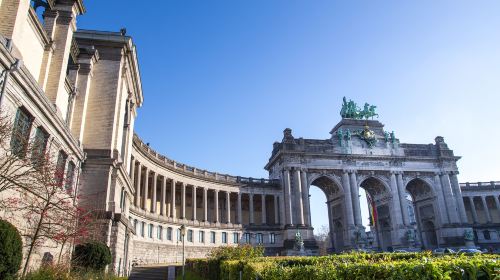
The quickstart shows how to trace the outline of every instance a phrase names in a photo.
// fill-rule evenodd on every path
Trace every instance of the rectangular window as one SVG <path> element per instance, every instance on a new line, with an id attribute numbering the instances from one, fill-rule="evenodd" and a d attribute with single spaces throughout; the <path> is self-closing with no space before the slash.
<path id="1" fill-rule="evenodd" d="M 178 229 L 177 230 L 177 241 L 182 241 L 181 232 L 180 228 Z"/>
<path id="2" fill-rule="evenodd" d="M 72 190 L 73 186 L 74 175 L 75 169 L 75 165 L 73 162 L 69 162 L 68 167 L 66 174 L 65 186 L 66 190 Z M 124 200 L 121 201 L 121 202 L 122 203 Z"/>
<path id="3" fill-rule="evenodd" d="M 173 228 L 169 227 L 167 229 L 167 240 L 172 241 L 172 229 Z"/>
<path id="4" fill-rule="evenodd" d="M 250 234 L 251 233 L 245 233 L 244 236 L 244 240 L 246 244 L 250 244 L 251 239 L 249 238 L 251 237 Z"/>
<path id="5" fill-rule="evenodd" d="M 233 243 L 238 244 L 239 242 L 239 233 L 235 232 L 233 234 Z"/>
<path id="6" fill-rule="evenodd" d="M 222 243 L 227 244 L 227 233 L 226 232 L 222 232 Z"/>
<path id="7" fill-rule="evenodd" d="M 135 218 L 134 223 L 135 234 L 138 235 L 138 226 L 137 228 L 138 223 L 136 219 Z"/>
<path id="8" fill-rule="evenodd" d="M 67 157 L 67 155 L 64 151 L 60 150 L 58 155 L 57 164 L 56 162 L 55 178 L 58 186 L 62 186 L 64 178 L 64 174 Z"/>
<path id="9" fill-rule="evenodd" d="M 275 244 L 276 242 L 276 237 L 275 233 L 270 233 L 270 242 L 271 244 Z"/>
<path id="10" fill-rule="evenodd" d="M 145 222 L 142 222 L 141 225 L 141 236 L 144 237 L 145 235 Z"/>
<path id="11" fill-rule="evenodd" d="M 205 243 L 205 237 L 204 239 L 205 233 L 204 231 L 199 231 L 199 242 L 201 243 Z"/>
<path id="12" fill-rule="evenodd" d="M 37 168 L 41 167 L 45 159 L 45 153 L 49 136 L 49 134 L 41 127 L 37 127 L 35 134 L 35 137 L 33 143 L 31 159 L 34 166 Z"/>
<path id="13" fill-rule="evenodd" d="M 23 108 L 19 108 L 17 111 L 13 129 L 11 140 L 11 146 L 13 154 L 23 158 L 26 154 L 26 150 L 28 146 L 30 134 L 31 127 L 33 122 L 33 117 Z"/>
<path id="14" fill-rule="evenodd" d="M 158 226 L 157 235 L 157 239 L 162 240 L 162 233 L 163 235 L 162 230 L 162 226 Z"/>
<path id="15" fill-rule="evenodd" d="M 155 227 L 151 224 L 149 224 L 148 231 L 148 236 L 149 238 L 153 238 L 153 227 Z"/>
<path id="16" fill-rule="evenodd" d="M 263 244 L 263 234 L 261 233 L 257 233 L 257 243 L 259 244 Z"/>
<path id="17" fill-rule="evenodd" d="M 193 242 L 193 230 L 188 230 L 187 233 L 187 241 L 189 242 Z"/>
<path id="18" fill-rule="evenodd" d="M 210 231 L 210 242 L 214 244 L 215 244 L 216 238 L 216 233 L 212 231 L 211 233 Z"/>

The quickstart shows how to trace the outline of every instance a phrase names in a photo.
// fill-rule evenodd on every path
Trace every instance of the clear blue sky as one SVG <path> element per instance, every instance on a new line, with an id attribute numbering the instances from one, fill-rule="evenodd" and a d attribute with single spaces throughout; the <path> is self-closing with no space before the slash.
<path id="1" fill-rule="evenodd" d="M 436 135 L 442 135 L 457 155 L 464 156 L 459 164 L 461 181 L 483 181 L 500 180 L 500 124 L 500 1 L 385 1 L 243 0 L 239 1 L 181 0 L 150 1 L 86 0 L 87 14 L 78 18 L 78 28 L 116 31 L 125 26 L 137 45 L 145 99 L 136 123 L 136 131 L 158 151 L 173 159 L 208 170 L 244 176 L 267 177 L 263 167 L 269 158 L 273 142 L 281 140 L 283 128 L 290 127 L 296 137 L 327 139 L 329 130 L 340 120 L 339 113 L 342 96 L 377 105 L 381 121 L 405 143 L 433 143 Z M 313 189 L 313 208 L 313 223 L 316 227 L 327 222 L 323 195 Z"/>

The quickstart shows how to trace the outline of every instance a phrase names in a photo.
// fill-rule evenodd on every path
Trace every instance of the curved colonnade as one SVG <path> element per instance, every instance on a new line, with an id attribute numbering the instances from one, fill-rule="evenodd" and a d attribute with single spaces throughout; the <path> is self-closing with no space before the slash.
<path id="1" fill-rule="evenodd" d="M 140 140 L 138 136 L 134 135 L 131 164 L 129 175 L 135 191 L 129 207 L 129 219 L 135 230 L 133 238 L 133 255 L 131 259 L 139 263 L 161 263 L 180 262 L 182 255 L 180 228 L 183 224 L 186 228 L 185 244 L 187 257 L 203 257 L 211 248 L 224 245 L 250 244 L 254 245 L 261 244 L 268 250 L 281 247 L 282 239 L 280 232 L 283 224 L 280 214 L 280 189 L 279 182 L 272 180 L 247 178 L 215 173 L 178 163 L 157 153 Z"/>

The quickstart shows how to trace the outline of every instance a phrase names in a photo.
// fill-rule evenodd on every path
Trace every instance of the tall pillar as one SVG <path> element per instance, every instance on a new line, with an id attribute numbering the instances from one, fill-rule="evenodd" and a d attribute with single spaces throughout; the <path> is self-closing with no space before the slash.
<path id="1" fill-rule="evenodd" d="M 470 207 L 471 205 L 471 211 L 473 219 L 473 223 L 475 224 L 478 223 L 478 218 L 475 205 L 474 202 L 474 197 L 472 196 L 468 196 Z"/>
<path id="2" fill-rule="evenodd" d="M 491 223 L 492 220 L 491 217 L 489 210 L 487 205 L 486 198 L 485 196 L 481 196 L 482 203 L 483 207 L 486 217 L 487 223 Z"/>
<path id="3" fill-rule="evenodd" d="M 195 221 L 197 220 L 197 201 L 196 192 L 197 188 L 194 184 L 193 186 L 192 195 L 192 211 L 193 215 L 192 220 Z"/>
<path id="4" fill-rule="evenodd" d="M 463 200 L 463 198 L 460 186 L 458 180 L 457 176 L 458 172 L 452 172 L 450 178 L 453 191 L 454 194 L 456 199 L 456 203 L 459 211 L 460 222 L 466 223 L 467 221 L 467 217 Z"/>
<path id="5" fill-rule="evenodd" d="M 206 222 L 208 221 L 208 193 L 207 195 L 208 189 L 206 188 L 207 187 L 203 188 L 203 199 L 204 213 L 204 217 L 203 221 Z"/>
<path id="6" fill-rule="evenodd" d="M 352 201 L 354 213 L 354 217 L 355 225 L 358 226 L 362 226 L 362 220 L 360 206 L 359 193 L 359 189 L 357 184 L 356 171 L 352 171 L 350 174 L 350 182 Z"/>
<path id="7" fill-rule="evenodd" d="M 136 207 L 140 208 L 141 204 L 141 175 L 142 167 L 140 163 L 141 162 L 138 162 L 137 167 L 137 178 L 136 183 L 135 196 L 134 203 Z"/>
<path id="8" fill-rule="evenodd" d="M 151 208 L 151 212 L 156 214 L 157 206 L 157 173 L 155 172 L 153 172 L 152 180 L 152 197 Z"/>
<path id="9" fill-rule="evenodd" d="M 275 225 L 279 224 L 279 220 L 278 199 L 278 195 L 273 195 L 274 199 L 274 223 Z"/>
<path id="10" fill-rule="evenodd" d="M 304 216 L 304 224 L 311 226 L 310 223 L 310 213 L 309 188 L 307 176 L 307 172 L 305 170 L 301 170 L 301 178 L 302 182 L 301 187 L 302 185 L 302 196 Z"/>
<path id="11" fill-rule="evenodd" d="M 218 195 L 219 191 L 218 190 L 214 190 L 214 207 L 215 219 L 215 223 L 219 223 L 219 203 Z"/>
<path id="12" fill-rule="evenodd" d="M 249 224 L 252 225 L 254 224 L 254 210 L 253 197 L 253 193 L 249 193 L 248 196 L 249 194 Z"/>
<path id="13" fill-rule="evenodd" d="M 130 173 L 129 175 L 132 183 L 134 186 L 135 173 L 134 175 L 135 171 L 135 165 L 136 161 L 135 158 L 132 157 L 131 160 Z"/>
<path id="14" fill-rule="evenodd" d="M 397 181 L 396 176 L 394 172 L 391 172 L 390 177 L 390 184 L 392 200 L 392 209 L 393 207 L 390 217 L 391 215 L 393 226 L 393 228 L 399 228 L 400 225 L 403 225 L 403 221 L 401 207 L 400 198 L 399 194 Z"/>
<path id="15" fill-rule="evenodd" d="M 280 216 L 279 221 L 280 219 L 280 225 L 285 226 L 286 221 L 285 216 L 286 218 L 285 211 L 285 200 L 283 192 L 278 198 L 279 200 L 279 206 Z"/>
<path id="16" fill-rule="evenodd" d="M 181 219 L 186 219 L 186 185 L 183 181 L 181 184 Z"/>
<path id="17" fill-rule="evenodd" d="M 226 193 L 226 200 L 227 216 L 227 223 L 229 224 L 231 223 L 230 206 L 230 193 L 228 190 Z"/>
<path id="18" fill-rule="evenodd" d="M 148 207 L 147 203 L 148 199 L 149 187 L 149 170 L 146 166 L 145 170 L 144 187 L 143 207 L 143 209 L 147 211 L 149 210 Z"/>
<path id="19" fill-rule="evenodd" d="M 449 222 L 449 216 L 444 197 L 444 192 L 439 174 L 440 173 L 436 173 L 434 177 L 434 179 L 436 186 L 437 197 L 439 208 L 439 215 L 441 222 L 441 224 L 448 224 Z"/>
<path id="20" fill-rule="evenodd" d="M 500 214 L 500 203 L 499 199 L 497 195 L 494 195 L 494 199 L 495 201 L 496 207 Z"/>
<path id="21" fill-rule="evenodd" d="M 174 179 L 172 179 L 171 186 L 171 203 L 172 211 L 171 209 L 172 218 L 176 219 L 176 180 Z"/>
<path id="22" fill-rule="evenodd" d="M 458 213 L 458 210 L 456 206 L 456 201 L 454 197 L 452 192 L 450 179 L 448 173 L 445 172 L 441 174 L 441 179 L 444 195 L 445 201 L 447 208 L 451 224 L 452 223 L 459 223 Z"/>
<path id="23" fill-rule="evenodd" d="M 161 203 L 160 210 L 162 216 L 166 216 L 166 177 L 162 175 L 161 195 L 161 200 L 160 198 Z"/>
<path id="24" fill-rule="evenodd" d="M 401 207 L 402 216 L 404 225 L 406 226 L 410 226 L 409 214 L 407 205 L 408 203 L 406 197 L 406 193 L 405 186 L 403 180 L 402 173 L 398 172 L 396 176 L 400 203 Z"/>
<path id="25" fill-rule="evenodd" d="M 261 202 L 262 216 L 261 214 L 262 220 L 261 218 L 262 225 L 266 225 L 267 223 L 267 213 L 265 199 L 266 201 L 266 196 L 265 194 L 261 194 Z"/>
<path id="26" fill-rule="evenodd" d="M 347 170 L 344 170 L 342 176 L 342 184 L 344 191 L 344 198 L 345 210 L 347 222 L 347 228 L 353 227 L 355 223 L 354 219 L 352 202 L 351 189 L 350 184 L 349 175 Z"/>
<path id="27" fill-rule="evenodd" d="M 290 176 L 290 172 L 287 168 L 283 171 L 284 177 L 284 181 L 285 195 L 284 199 L 286 204 L 285 209 L 286 220 L 286 224 L 291 225 L 293 224 L 293 216 L 291 200 L 291 189 Z"/>
<path id="28" fill-rule="evenodd" d="M 297 190 L 296 196 L 296 200 L 297 200 L 296 204 L 298 208 L 298 219 L 297 223 L 302 226 L 304 226 L 304 210 L 303 206 L 302 187 L 301 173 L 300 169 L 295 169 L 294 174 L 294 178 L 295 188 L 293 188 Z"/>
<path id="29" fill-rule="evenodd" d="M 242 222 L 242 211 L 241 206 L 242 208 L 241 203 L 241 194 L 239 191 L 237 194 L 237 224 L 241 224 Z"/>

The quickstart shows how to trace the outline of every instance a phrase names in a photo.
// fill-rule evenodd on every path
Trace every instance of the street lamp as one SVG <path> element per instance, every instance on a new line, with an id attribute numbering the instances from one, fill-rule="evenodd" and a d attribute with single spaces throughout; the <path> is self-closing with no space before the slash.
<path id="1" fill-rule="evenodd" d="M 182 241 L 182 279 L 185 280 L 185 239 L 186 229 L 185 225 L 181 225 L 180 230 Z"/>
<path id="2" fill-rule="evenodd" d="M 0 74 L 0 78 L 3 78 L 1 83 L 0 94 L 0 106 L 2 105 L 3 97 L 10 73 L 17 71 L 21 68 L 22 64 L 22 60 L 16 58 L 14 62 L 15 63 L 12 63 L 8 69 L 3 70 Z"/>

